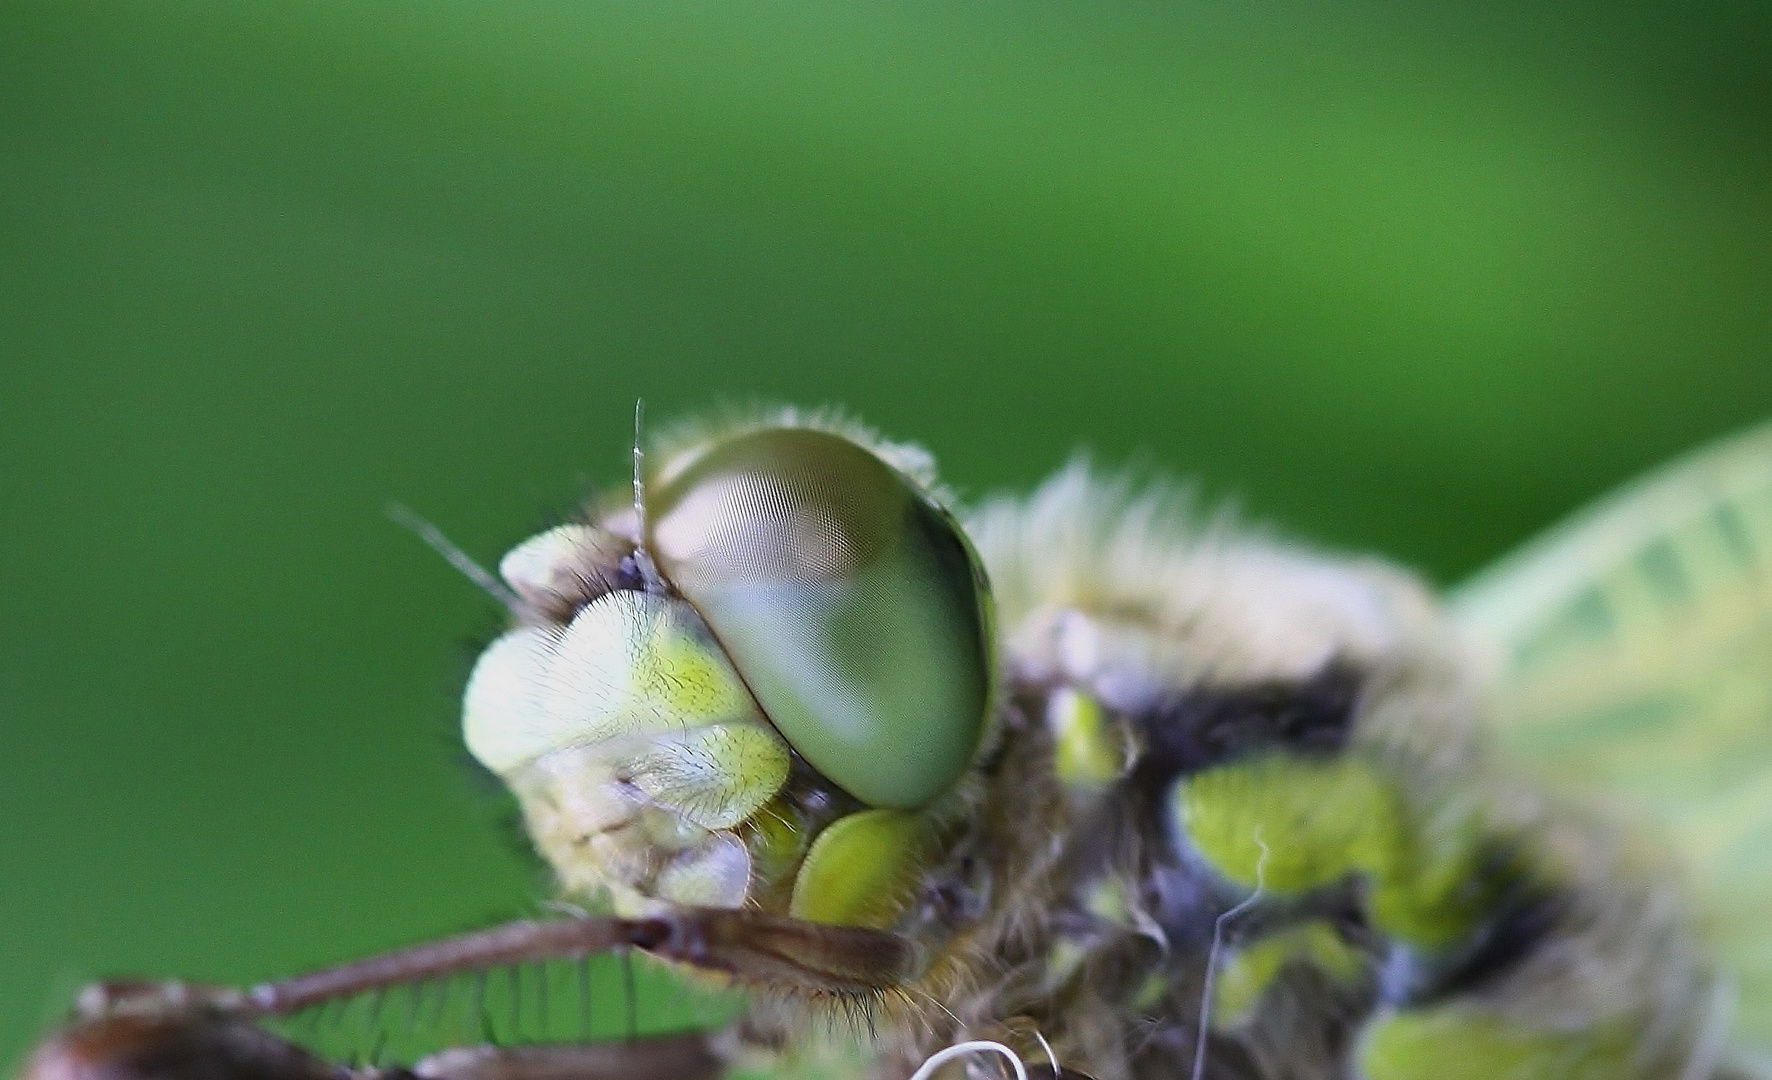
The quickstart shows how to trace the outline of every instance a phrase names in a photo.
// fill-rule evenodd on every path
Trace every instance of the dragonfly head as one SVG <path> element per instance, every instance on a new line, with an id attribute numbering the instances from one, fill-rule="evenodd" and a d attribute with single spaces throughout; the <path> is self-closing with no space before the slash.
<path id="1" fill-rule="evenodd" d="M 993 701 L 994 661 L 984 575 L 964 535 L 923 484 L 853 437 L 820 427 L 772 423 L 704 436 L 664 456 L 647 481 L 643 506 L 616 508 L 532 537 L 505 556 L 499 572 L 524 601 L 526 616 L 481 655 L 464 696 L 464 733 L 471 752 L 515 791 L 535 842 L 573 893 L 608 896 L 620 914 L 643 914 L 678 905 L 762 908 L 827 922 L 881 926 L 897 919 L 935 838 L 935 807 L 962 782 L 982 742 Z"/>

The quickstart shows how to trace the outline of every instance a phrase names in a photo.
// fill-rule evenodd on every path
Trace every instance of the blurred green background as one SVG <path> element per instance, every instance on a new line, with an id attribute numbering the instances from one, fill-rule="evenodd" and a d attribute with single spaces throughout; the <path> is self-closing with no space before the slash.
<path id="1" fill-rule="evenodd" d="M 1029 484 L 1077 447 L 1188 473 L 1256 518 L 1337 547 L 1388 552 L 1450 582 L 1618 478 L 1772 410 L 1772 17 L 1761 3 L 876 2 L 295 0 L 251 4 L 2 0 L 0 21 L 0 1063 L 11 1059 L 86 976 L 109 971 L 252 979 L 534 909 L 543 887 L 455 747 L 455 698 L 474 642 L 497 625 L 490 603 L 382 514 L 398 498 L 486 560 L 624 469 L 634 399 L 660 419 L 723 401 L 841 402 L 892 434 L 926 442 L 964 493 Z"/>

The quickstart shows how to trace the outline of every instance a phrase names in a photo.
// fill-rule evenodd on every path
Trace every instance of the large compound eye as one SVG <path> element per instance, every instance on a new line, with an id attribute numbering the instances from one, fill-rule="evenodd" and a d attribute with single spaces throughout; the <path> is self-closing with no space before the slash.
<path id="1" fill-rule="evenodd" d="M 701 613 L 771 721 L 805 759 L 827 778 L 871 806 L 910 809 L 925 805 L 952 787 L 969 764 L 981 737 L 993 677 L 987 623 L 974 558 L 954 524 L 903 477 L 870 452 L 843 437 L 809 429 L 764 429 L 717 442 L 651 493 L 652 549 L 665 575 Z"/>

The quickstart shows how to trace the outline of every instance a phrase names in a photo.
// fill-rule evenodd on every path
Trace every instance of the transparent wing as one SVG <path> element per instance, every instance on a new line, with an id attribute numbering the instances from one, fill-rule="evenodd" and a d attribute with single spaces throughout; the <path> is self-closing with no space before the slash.
<path id="1" fill-rule="evenodd" d="M 1628 805 L 1661 829 L 1687 862 L 1719 945 L 1737 978 L 1739 1038 L 1758 1049 L 1772 1048 L 1772 424 L 1766 424 L 1686 456 L 1619 490 L 1472 580 L 1450 597 L 1454 616 L 1495 665 L 1499 735 L 1506 746 L 1562 782 L 1582 785 Z"/>

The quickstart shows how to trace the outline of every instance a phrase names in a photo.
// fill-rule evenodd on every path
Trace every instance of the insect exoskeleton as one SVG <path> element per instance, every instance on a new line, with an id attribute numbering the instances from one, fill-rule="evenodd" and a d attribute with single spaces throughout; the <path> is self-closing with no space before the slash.
<path id="1" fill-rule="evenodd" d="M 1075 466 L 1026 499 L 986 504 L 960 525 L 942 508 L 926 457 L 851 427 L 787 413 L 667 440 L 627 498 L 522 543 L 499 566 L 519 598 L 518 625 L 486 649 L 464 695 L 467 746 L 517 794 L 532 838 L 570 895 L 629 917 L 695 922 L 694 943 L 662 952 L 767 991 L 747 1027 L 792 1052 L 830 998 L 870 1010 L 884 1076 L 905 1074 L 948 1041 L 987 1037 L 1101 1080 L 1172 1075 L 1198 1068 L 1257 1077 L 1361 1075 L 1376 1080 L 1434 1076 L 1454 1052 L 1473 1076 L 1579 1061 L 1605 1075 L 1651 1074 L 1692 1058 L 1702 1023 L 1663 1002 L 1699 1000 L 1704 983 L 1650 874 L 1623 875 L 1592 839 L 1493 778 L 1475 734 L 1480 668 L 1425 587 L 1382 562 L 1334 558 L 1188 518 L 1163 492 L 1141 494 Z"/>
<path id="2" fill-rule="evenodd" d="M 819 426 L 774 424 L 738 427 L 656 455 L 639 505 L 622 504 L 531 538 L 504 556 L 499 572 L 523 600 L 528 617 L 485 650 L 464 694 L 467 747 L 518 796 L 531 836 L 570 893 L 636 917 L 682 907 L 758 910 L 826 924 L 885 929 L 904 920 L 927 860 L 939 849 L 991 717 L 995 666 L 983 574 L 962 532 L 913 474 L 918 466 Z"/>
<path id="3" fill-rule="evenodd" d="M 89 988 L 73 1025 L 38 1050 L 28 1080 L 310 1080 L 332 1068 L 254 1025 L 354 995 L 522 963 L 632 949 L 758 990 L 741 1022 L 722 1032 L 605 1044 L 453 1048 L 412 1066 L 427 1080 L 706 1078 L 761 1055 L 770 1076 L 908 1077 L 980 1047 L 1052 1079 L 1703 1080 L 1772 1074 L 1731 1041 L 1730 992 L 1657 852 L 1497 765 L 1489 733 L 1573 773 L 1638 794 L 1738 902 L 1721 905 L 1750 1037 L 1772 1030 L 1765 908 L 1766 688 L 1772 685 L 1772 427 L 1717 446 L 1618 496 L 1442 603 L 1409 574 L 1381 562 L 1314 553 L 1192 514 L 1183 501 L 1072 465 L 1033 493 L 950 516 L 926 455 L 840 421 L 786 411 L 663 439 L 625 497 L 519 544 L 483 582 L 512 608 L 515 624 L 479 658 L 464 697 L 467 747 L 514 791 L 535 844 L 584 915 L 503 925 L 244 989 L 129 980 Z M 370 1069 L 361 1080 L 402 1080 L 403 1069 Z"/>

